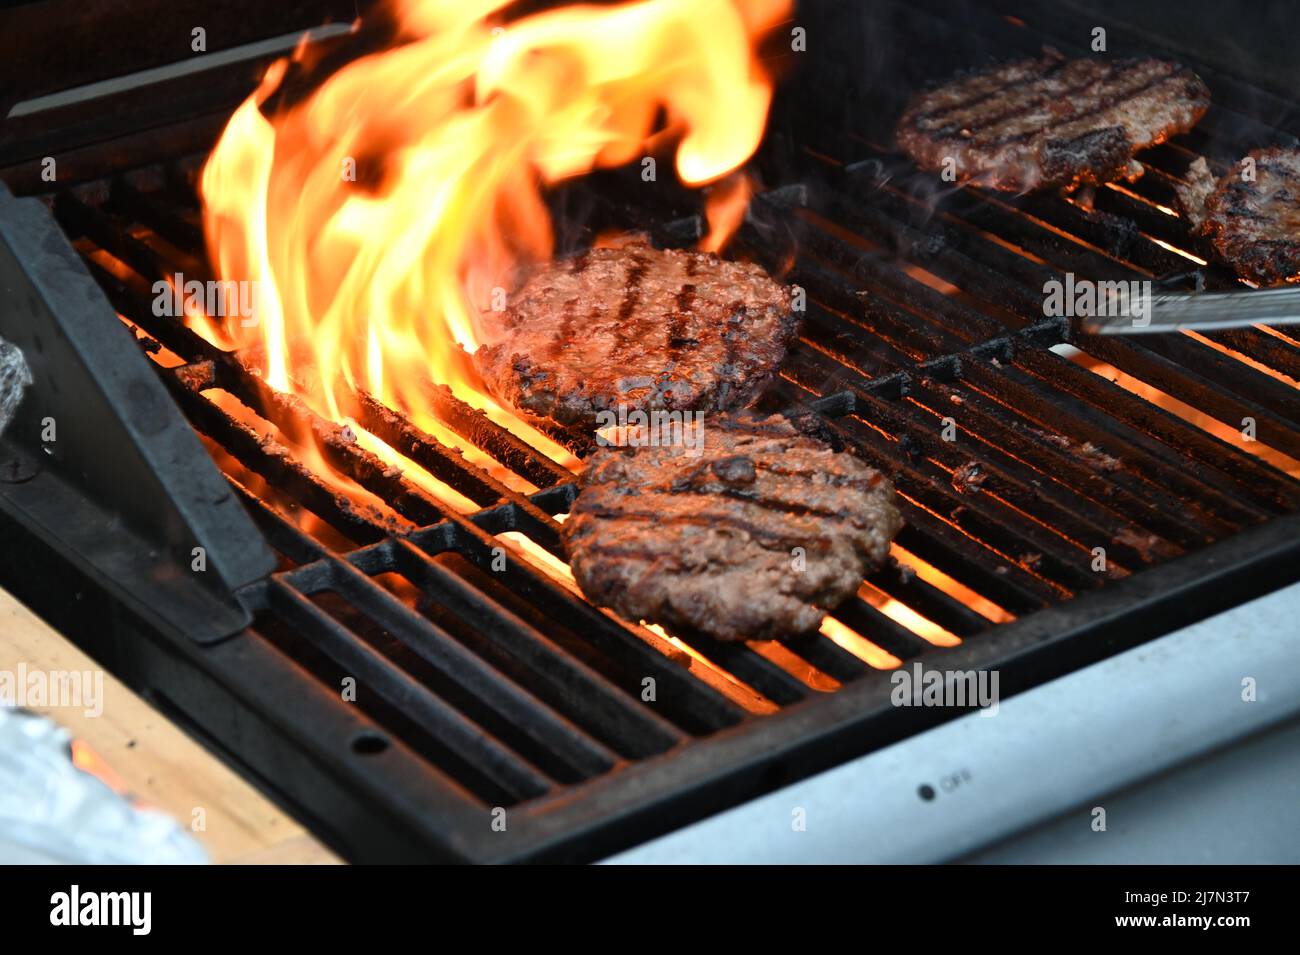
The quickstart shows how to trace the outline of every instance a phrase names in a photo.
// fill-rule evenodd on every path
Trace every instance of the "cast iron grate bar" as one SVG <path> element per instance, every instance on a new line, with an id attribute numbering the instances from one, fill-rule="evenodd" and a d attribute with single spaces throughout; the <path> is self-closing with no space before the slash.
<path id="1" fill-rule="evenodd" d="M 281 578 L 272 579 L 269 589 L 271 607 L 336 660 L 363 685 L 419 723 L 423 730 L 465 763 L 472 766 L 507 797 L 516 802 L 542 795 L 555 785 L 550 778 L 483 732 L 457 711 L 444 703 L 418 682 L 404 673 L 358 639 L 353 633 Z"/>
<path id="2" fill-rule="evenodd" d="M 328 589 L 340 595 L 436 671 L 444 681 L 462 693 L 471 695 L 480 708 L 493 711 L 499 721 L 513 727 L 535 744 L 534 763 L 553 757 L 573 775 L 568 781 L 594 776 L 611 769 L 619 757 L 549 708 L 518 683 L 493 669 L 441 629 L 344 561 L 331 558 Z M 678 740 L 674 735 L 657 740 L 664 749 Z M 547 769 L 553 775 L 557 775 L 554 768 Z"/>

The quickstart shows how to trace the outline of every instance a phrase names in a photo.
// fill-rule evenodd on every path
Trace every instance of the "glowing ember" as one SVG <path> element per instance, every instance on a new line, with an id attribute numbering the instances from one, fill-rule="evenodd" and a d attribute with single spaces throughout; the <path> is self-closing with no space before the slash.
<path id="1" fill-rule="evenodd" d="M 962 642 L 958 637 L 899 601 L 890 597 L 869 584 L 864 583 L 859 590 L 859 595 L 862 599 L 878 609 L 886 616 L 903 626 L 931 644 L 938 646 L 956 646 Z"/>
<path id="2" fill-rule="evenodd" d="M 901 661 L 894 655 L 872 643 L 833 617 L 829 616 L 822 621 L 820 633 L 850 653 L 862 660 L 870 666 L 877 669 L 892 669 L 901 665 Z"/>
<path id="3" fill-rule="evenodd" d="M 788 10 L 790 0 L 645 0 L 613 6 L 568 6 L 508 22 L 504 0 L 403 0 L 397 6 L 402 44 L 351 63 L 333 74 L 306 99 L 268 119 L 260 109 L 282 86 L 291 65 L 282 59 L 269 69 L 257 91 L 236 111 L 203 171 L 201 183 L 209 248 L 222 280 L 253 281 L 254 322 L 226 318 L 224 333 L 275 389 L 299 394 L 321 416 L 355 427 L 358 391 L 371 394 L 438 437 L 440 430 L 423 397 L 430 382 L 447 384 L 456 395 L 564 464 L 576 464 L 564 449 L 537 433 L 485 395 L 467 357 L 482 341 L 479 315 L 501 305 L 519 268 L 551 257 L 553 233 L 541 194 L 560 180 L 638 160 L 660 144 L 675 143 L 675 172 L 687 185 L 700 186 L 726 176 L 751 157 L 762 135 L 773 86 L 754 58 L 757 38 Z M 742 218 L 749 188 L 739 176 L 718 190 L 718 221 L 708 240 L 715 249 Z M 202 316 L 191 316 L 191 326 L 213 341 L 218 336 Z M 387 461 L 392 451 L 373 448 Z"/>
<path id="4" fill-rule="evenodd" d="M 1016 619 L 1012 614 L 927 562 L 910 553 L 895 543 L 891 543 L 890 554 L 899 564 L 908 568 L 924 581 L 943 591 L 994 623 L 1005 623 Z"/>

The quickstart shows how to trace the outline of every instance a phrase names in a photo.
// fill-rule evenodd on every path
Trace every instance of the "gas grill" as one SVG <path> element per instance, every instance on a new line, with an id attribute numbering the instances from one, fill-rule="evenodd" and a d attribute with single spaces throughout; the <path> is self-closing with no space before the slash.
<path id="1" fill-rule="evenodd" d="M 789 414 L 895 479 L 906 524 L 891 560 L 815 635 L 733 645 L 622 620 L 584 600 L 564 573 L 558 523 L 576 496 L 575 474 L 437 385 L 426 396 L 447 433 L 434 436 L 372 398 L 356 422 L 469 503 L 457 506 L 364 448 L 349 428 L 322 418 L 173 317 L 155 315 L 153 283 L 175 273 L 208 278 L 196 181 L 205 150 L 271 53 L 203 78 L 165 79 L 93 109 L 73 104 L 76 122 L 41 128 L 39 111 L 9 117 L 0 162 L 15 197 L 0 191 L 0 275 L 7 293 L 0 334 L 27 354 L 35 381 L 0 449 L 0 566 L 6 586 L 354 861 L 593 861 L 951 721 L 964 709 L 892 705 L 892 669 L 996 670 L 1006 699 L 1300 580 L 1300 335 L 1286 328 L 1106 339 L 1076 335 L 1066 318 L 1044 316 L 1043 284 L 1063 276 L 1148 280 L 1164 288 L 1234 287 L 1236 279 L 1202 260 L 1177 213 L 1173 188 L 1196 155 L 1220 171 L 1255 145 L 1296 143 L 1300 106 L 1151 39 L 1111 27 L 1109 55 L 1168 54 L 1199 71 L 1215 102 L 1196 130 L 1140 154 L 1145 176 L 1082 196 L 1015 196 L 949 187 L 893 151 L 891 127 L 910 91 L 962 68 L 1051 48 L 1083 56 L 1093 24 L 1067 5 L 922 3 L 807 3 L 793 22 L 808 29 L 808 52 L 773 51 L 782 82 L 755 170 L 763 185 L 727 254 L 759 261 L 809 293 L 801 337 L 760 406 Z M 562 252 L 608 232 L 647 229 L 658 245 L 691 246 L 702 233 L 697 201 L 684 190 L 643 183 L 635 171 L 597 173 L 552 195 Z M 231 45 L 351 16 L 351 5 L 302 3 Z M 367 494 L 351 496 L 323 478 L 308 445 Z M 365 29 L 320 41 L 341 57 L 369 40 Z M 556 430 L 550 435 L 581 457 L 591 442 Z M 59 160 L 58 180 L 40 181 L 42 157 Z M 59 423 L 55 442 L 38 436 L 47 415 Z M 1300 661 L 1295 631 L 1276 635 Z"/>

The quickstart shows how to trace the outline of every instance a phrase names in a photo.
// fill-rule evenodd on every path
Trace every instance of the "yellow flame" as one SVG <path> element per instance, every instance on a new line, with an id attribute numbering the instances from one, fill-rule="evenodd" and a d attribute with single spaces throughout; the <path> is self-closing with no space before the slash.
<path id="1" fill-rule="evenodd" d="M 577 464 L 570 454 L 486 396 L 467 357 L 485 338 L 479 316 L 513 285 L 520 268 L 552 256 L 552 231 L 542 192 L 563 179 L 636 160 L 654 143 L 675 142 L 675 169 L 683 182 L 697 186 L 723 177 L 749 159 L 762 138 L 772 83 L 756 63 L 756 39 L 789 9 L 789 0 L 641 0 L 614 6 L 572 5 L 508 21 L 505 0 L 404 0 L 396 5 L 403 43 L 340 68 L 304 99 L 267 119 L 261 108 L 284 84 L 291 63 L 279 60 L 232 118 L 202 173 L 207 241 L 221 278 L 256 282 L 254 325 L 227 318 L 226 334 L 260 364 L 259 371 L 274 388 L 298 393 L 320 414 L 340 423 L 358 416 L 355 393 L 362 389 L 431 431 L 437 426 L 423 397 L 430 382 L 450 385 L 453 393 L 562 463 Z"/>

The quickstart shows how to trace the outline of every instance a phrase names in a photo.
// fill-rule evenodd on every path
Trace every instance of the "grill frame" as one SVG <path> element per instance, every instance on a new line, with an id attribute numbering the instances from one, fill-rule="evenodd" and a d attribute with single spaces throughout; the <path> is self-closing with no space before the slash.
<path id="1" fill-rule="evenodd" d="M 891 707 L 888 674 L 858 666 L 858 678 L 829 696 L 810 693 L 747 648 L 704 647 L 731 670 L 763 688 L 783 709 L 767 717 L 744 717 L 737 708 L 689 687 L 703 739 L 648 718 L 638 731 L 667 748 L 626 762 L 557 722 L 538 729 L 571 760 L 616 770 L 539 794 L 526 766 L 486 744 L 482 757 L 528 797 L 509 809 L 506 832 L 493 831 L 490 806 L 393 737 L 382 754 L 355 751 L 382 732 L 375 722 L 326 698 L 323 688 L 252 631 L 200 648 L 183 632 L 166 632 L 105 599 L 51 614 L 68 632 L 84 635 L 107 618 L 112 635 L 97 650 L 160 707 L 255 778 L 346 855 L 359 861 L 435 859 L 451 861 L 588 861 L 950 718 L 960 712 Z M 906 661 L 946 669 L 998 668 L 1006 696 L 1296 579 L 1300 518 L 1291 513 L 1060 604 L 1034 610 L 1035 600 L 1046 599 L 1034 576 L 1012 570 L 1000 585 L 994 568 L 983 567 L 983 583 L 1031 612 L 951 649 L 924 650 L 915 637 L 870 609 L 860 611 Z M 846 422 L 858 411 L 893 413 L 906 426 L 918 417 L 903 401 L 923 391 L 934 397 L 974 376 L 986 383 L 1029 355 L 1063 372 L 1045 348 L 1071 340 L 1066 323 L 1031 315 L 1038 303 L 994 270 L 1001 261 L 1023 279 L 1043 274 L 998 252 L 966 244 L 955 226 L 927 264 L 963 277 L 963 288 L 1011 294 L 1012 328 L 959 302 L 945 302 L 935 324 L 914 327 L 897 300 L 875 296 L 873 318 L 888 319 L 897 336 L 882 344 L 900 356 L 910 333 L 927 358 L 817 394 L 790 380 L 778 390 L 826 417 L 831 430 L 861 453 L 872 450 Z M 445 512 L 402 541 L 382 536 L 346 555 L 319 553 L 310 540 L 265 517 L 256 498 L 244 499 L 278 550 L 297 554 L 303 565 L 242 589 L 239 596 L 254 612 L 277 608 L 361 668 L 377 664 L 306 597 L 349 586 L 355 600 L 379 600 L 356 581 L 394 570 L 431 573 L 432 558 L 445 551 L 471 551 L 481 562 L 491 535 L 514 529 L 548 540 L 550 516 L 568 509 L 573 486 L 558 482 L 526 498 L 486 487 L 504 501 L 467 518 Z M 267 417 L 297 412 L 190 333 L 160 324 L 143 326 L 164 346 L 192 359 L 185 376 L 163 375 L 188 415 L 202 415 L 198 385 L 221 382 L 259 404 Z M 566 605 L 623 653 L 679 687 L 687 680 L 652 642 L 630 642 L 596 612 L 575 601 Z M 852 260 L 853 276 L 929 308 L 935 298 L 900 282 L 885 259 Z M 927 235 L 888 207 L 844 205 L 864 226 L 917 242 Z M 454 640 L 429 629 L 446 667 L 488 680 L 483 687 L 509 706 L 509 687 L 476 668 Z M 760 211 L 780 221 L 819 187 L 804 184 L 760 196 Z M 54 210 L 70 233 L 95 230 L 95 214 L 76 197 L 62 193 Z M 666 210 L 655 233 L 662 241 L 688 242 L 699 223 Z M 461 747 L 477 742 L 463 717 L 423 700 L 423 717 L 457 728 Z M 71 565 L 32 537 L 16 550 L 62 575 Z M 1159 350 L 1119 343 L 1111 355 L 1159 371 Z M 395 629 L 433 626 L 404 617 L 391 598 L 370 607 Z M 407 491 L 341 448 L 337 453 L 395 496 Z M 138 256 L 141 269 L 159 264 L 121 235 L 101 232 L 98 239 Z M 1020 391 L 1048 407 L 1053 391 L 1026 373 Z M 119 179 L 108 198 L 127 206 L 147 200 Z M 55 596 L 34 585 L 18 593 L 45 613 Z M 847 662 L 826 648 L 802 648 L 820 654 L 829 673 Z M 1192 475 L 1225 499 L 1234 482 Z M 973 508 L 986 521 L 1013 514 L 982 502 Z M 869 165 L 845 171 L 850 186 L 865 187 Z M 966 196 L 984 217 L 998 215 L 995 202 Z M 98 273 L 115 304 L 129 291 Z M 427 504 L 411 499 L 411 514 L 427 516 Z M 1190 431 L 1165 414 L 1172 435 Z M 616 205 L 625 199 L 618 191 L 600 201 Z M 1269 512 L 1258 499 L 1242 511 Z M 283 711 L 287 694 L 301 710 Z"/>

